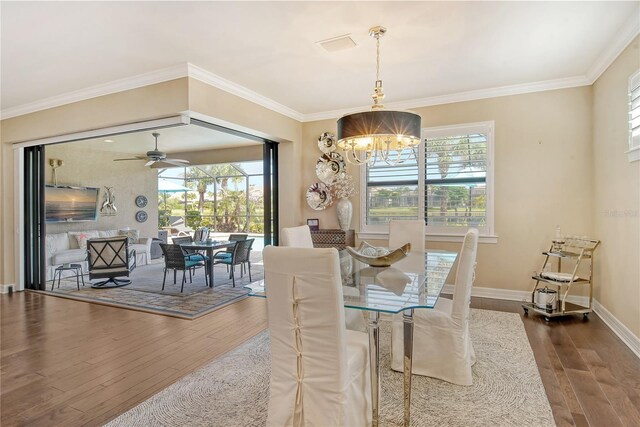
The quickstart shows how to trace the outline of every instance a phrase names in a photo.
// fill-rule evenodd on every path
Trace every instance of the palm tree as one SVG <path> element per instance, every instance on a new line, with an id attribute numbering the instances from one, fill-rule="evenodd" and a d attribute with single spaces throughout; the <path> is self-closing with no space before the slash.
<path id="1" fill-rule="evenodd" d="M 207 165 L 190 167 L 186 169 L 187 186 L 196 190 L 199 194 L 198 201 L 198 209 L 202 215 L 204 212 L 205 196 L 207 191 L 207 187 L 213 184 L 217 178 L 222 189 L 226 190 L 228 186 L 229 176 L 238 175 L 238 171 L 230 164 L 216 164 L 214 165 Z M 233 176 L 231 181 L 238 181 L 242 178 Z"/>

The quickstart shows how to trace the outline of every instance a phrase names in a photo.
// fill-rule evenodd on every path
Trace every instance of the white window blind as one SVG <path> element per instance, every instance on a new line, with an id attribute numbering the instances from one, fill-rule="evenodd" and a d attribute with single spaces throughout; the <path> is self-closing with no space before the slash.
<path id="1" fill-rule="evenodd" d="M 427 226 L 444 227 L 484 227 L 487 223 L 487 133 L 474 133 L 468 134 L 462 133 L 454 136 L 444 136 L 425 139 L 425 207 Z"/>
<path id="2" fill-rule="evenodd" d="M 629 154 L 630 160 L 636 160 L 640 159 L 640 155 L 636 153 L 640 150 L 640 70 L 629 78 Z"/>
<path id="3" fill-rule="evenodd" d="M 362 192 L 361 205 L 366 207 L 362 211 L 361 232 L 382 233 L 388 231 L 387 224 L 390 219 L 411 219 L 424 218 L 428 235 L 454 236 L 463 235 L 468 227 L 477 227 L 485 237 L 493 235 L 492 165 L 493 157 L 493 121 L 460 125 L 423 129 L 423 140 L 416 158 L 396 166 L 389 166 L 381 162 L 371 167 L 363 168 L 363 180 L 366 184 L 366 191 Z"/>

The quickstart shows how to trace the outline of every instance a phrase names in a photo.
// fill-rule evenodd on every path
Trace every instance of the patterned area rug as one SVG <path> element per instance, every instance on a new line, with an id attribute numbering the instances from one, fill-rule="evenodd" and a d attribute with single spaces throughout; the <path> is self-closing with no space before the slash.
<path id="1" fill-rule="evenodd" d="M 473 309 L 471 316 L 471 332 L 478 363 L 473 367 L 474 385 L 469 387 L 455 385 L 435 379 L 419 376 L 413 376 L 411 426 L 531 426 L 542 427 L 555 425 L 550 406 L 519 314 Z M 269 337 L 266 330 L 225 355 L 194 372 L 107 424 L 111 427 L 139 426 L 265 426 L 269 393 L 270 363 Z M 381 328 L 381 361 L 382 383 L 380 416 L 382 426 L 401 426 L 403 410 L 402 402 L 403 376 L 390 369 L 390 325 L 385 321 Z"/>
<path id="2" fill-rule="evenodd" d="M 52 291 L 52 281 L 47 282 L 47 289 L 44 293 L 78 300 L 97 303 L 189 319 L 196 318 L 246 297 L 248 290 L 243 287 L 250 282 L 247 274 L 240 278 L 240 267 L 236 266 L 236 287 L 233 286 L 225 265 L 216 265 L 214 273 L 214 289 L 206 287 L 203 268 L 197 269 L 190 283 L 188 277 L 182 293 L 180 292 L 182 273 L 178 271 L 176 284 L 173 284 L 173 273 L 169 270 L 166 280 L 165 289 L 162 290 L 164 262 L 137 267 L 130 275 L 131 284 L 120 288 L 98 289 L 91 289 L 87 274 L 84 276 L 85 286 L 81 282 L 79 291 L 75 277 L 62 278 L 59 288 L 57 280 Z M 264 277 L 260 253 L 259 256 L 252 261 L 252 281 L 260 280 Z"/>

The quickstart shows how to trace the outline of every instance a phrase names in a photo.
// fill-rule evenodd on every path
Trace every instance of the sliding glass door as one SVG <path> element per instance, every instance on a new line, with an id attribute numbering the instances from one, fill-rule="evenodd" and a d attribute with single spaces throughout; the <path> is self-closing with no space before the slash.
<path id="1" fill-rule="evenodd" d="M 44 194 L 45 188 L 45 159 L 44 155 L 45 149 L 43 145 L 24 148 L 24 231 L 24 284 L 26 289 L 44 290 L 46 281 L 45 268 L 45 200 Z"/>
<path id="2" fill-rule="evenodd" d="M 265 241 L 265 245 L 278 245 L 279 216 L 278 207 L 278 144 L 271 141 L 265 141 L 263 155 L 264 203 L 264 228 L 265 232 L 264 237 Z"/>

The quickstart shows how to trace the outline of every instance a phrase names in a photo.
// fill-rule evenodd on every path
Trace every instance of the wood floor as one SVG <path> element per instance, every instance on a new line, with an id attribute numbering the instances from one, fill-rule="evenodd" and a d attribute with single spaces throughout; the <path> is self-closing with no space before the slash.
<path id="1" fill-rule="evenodd" d="M 58 426 L 100 425 L 151 396 L 183 376 L 224 353 L 264 329 L 267 320 L 264 300 L 249 298 L 196 320 L 185 320 L 68 300 L 34 293 L 22 293 L 0 296 L 1 320 L 0 399 L 1 425 Z M 538 316 L 522 317 L 553 412 L 558 426 L 640 426 L 640 360 L 593 314 L 587 323 L 577 317 L 547 324 Z M 523 313 L 517 302 L 473 298 L 472 307 Z"/>

